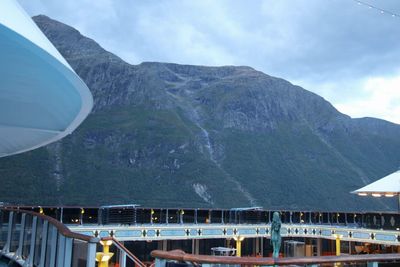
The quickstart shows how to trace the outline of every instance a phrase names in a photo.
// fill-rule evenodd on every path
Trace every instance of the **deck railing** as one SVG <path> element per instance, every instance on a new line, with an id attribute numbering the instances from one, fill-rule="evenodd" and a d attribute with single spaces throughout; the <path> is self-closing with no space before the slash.
<path id="1" fill-rule="evenodd" d="M 95 267 L 96 251 L 96 246 L 100 239 L 72 232 L 64 225 L 55 219 L 36 212 L 23 210 L 2 208 L 0 210 L 0 256 L 4 256 L 17 263 L 23 266 L 37 266 L 41 267 L 50 266 L 62 267 L 79 266 Z"/>
<path id="2" fill-rule="evenodd" d="M 140 260 L 119 241 L 112 237 L 108 237 L 106 238 L 102 238 L 102 241 L 112 241 L 112 245 L 117 249 L 119 257 L 115 260 L 118 262 L 120 267 L 126 267 L 127 263 L 127 259 L 130 259 L 133 263 L 135 267 L 148 267 Z"/>
<path id="3" fill-rule="evenodd" d="M 319 266 L 321 263 L 324 266 L 337 266 L 341 263 L 352 264 L 368 264 L 368 266 L 378 266 L 378 263 L 385 262 L 400 262 L 400 254 L 380 254 L 358 255 L 331 256 L 309 257 L 302 257 L 270 258 L 246 257 L 224 256 L 217 256 L 199 255 L 187 254 L 180 250 L 168 251 L 155 250 L 151 254 L 155 259 L 155 267 L 190 266 L 224 266 L 228 267 L 233 266 L 272 266 L 276 265 L 283 266 L 287 265 L 296 266 Z"/>
<path id="4" fill-rule="evenodd" d="M 38 212 L 41 210 L 47 215 L 55 218 L 61 222 L 68 225 L 130 225 L 153 224 L 155 225 L 172 224 L 261 224 L 270 223 L 274 211 L 280 211 L 282 222 L 286 224 L 311 224 L 324 225 L 351 226 L 372 229 L 395 230 L 400 230 L 400 214 L 396 212 L 377 211 L 365 212 L 303 211 L 271 210 L 260 209 L 252 210 L 238 210 L 232 209 L 228 210 L 218 209 L 192 209 L 186 208 L 180 209 L 133 207 L 63 207 L 49 206 L 45 207 L 35 206 L 21 206 L 17 208 L 26 210 L 32 210 Z M 16 206 L 9 206 L 15 208 Z"/>

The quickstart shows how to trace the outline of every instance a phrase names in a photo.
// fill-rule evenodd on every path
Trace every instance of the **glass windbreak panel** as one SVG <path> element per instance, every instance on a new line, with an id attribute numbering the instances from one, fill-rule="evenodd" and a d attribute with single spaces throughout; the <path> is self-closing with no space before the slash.
<path id="1" fill-rule="evenodd" d="M 155 223 L 162 223 L 165 221 L 162 221 L 163 210 L 159 209 L 153 209 L 152 216 L 152 222 Z"/>
<path id="2" fill-rule="evenodd" d="M 35 240 L 34 259 L 34 265 L 37 266 L 38 266 L 40 262 L 41 246 L 43 238 L 43 227 L 44 221 L 42 218 L 38 218 L 37 221 L 36 236 Z"/>
<path id="3" fill-rule="evenodd" d="M 87 253 L 88 247 L 88 243 L 80 240 L 75 240 L 74 238 L 73 242 L 72 259 L 72 267 L 86 267 Z"/>
<path id="4" fill-rule="evenodd" d="M 98 222 L 98 210 L 96 209 L 90 208 L 86 208 L 81 210 L 82 216 L 83 224 L 97 224 Z"/>
<path id="5" fill-rule="evenodd" d="M 183 210 L 183 216 L 182 214 L 183 223 L 192 224 L 195 222 L 195 211 L 193 210 Z"/>
<path id="6" fill-rule="evenodd" d="M 53 218 L 56 218 L 57 220 L 58 210 L 57 208 L 56 208 L 43 208 L 44 215 L 49 216 Z"/>
<path id="7" fill-rule="evenodd" d="M 197 213 L 197 222 L 200 224 L 205 223 L 209 223 L 209 214 L 208 210 L 198 210 Z"/>
<path id="8" fill-rule="evenodd" d="M 9 221 L 9 217 L 10 211 L 0 210 L 0 248 L 1 250 L 4 246 L 7 240 L 8 226 Z"/>
<path id="9" fill-rule="evenodd" d="M 179 223 L 179 210 L 175 209 L 169 209 L 168 212 L 168 223 Z"/>
<path id="10" fill-rule="evenodd" d="M 131 258 L 127 257 L 126 258 L 126 267 L 136 267 L 137 266 Z"/>
<path id="11" fill-rule="evenodd" d="M 63 211 L 63 223 L 68 224 L 79 224 L 81 223 L 81 219 L 82 211 L 80 208 L 64 208 Z"/>
<path id="12" fill-rule="evenodd" d="M 210 210 L 210 214 L 211 220 L 210 218 L 210 223 L 221 223 L 222 221 L 222 211 L 218 210 L 212 210 L 211 212 Z"/>
<path id="13" fill-rule="evenodd" d="M 29 214 L 27 214 L 25 218 L 25 224 L 24 231 L 23 244 L 22 255 L 23 259 L 26 259 L 29 255 L 31 242 L 32 232 L 33 229 L 32 228 L 33 217 Z"/>
<path id="14" fill-rule="evenodd" d="M 290 212 L 287 211 L 283 211 L 281 214 L 281 219 L 282 223 L 288 223 L 292 222 L 290 220 Z"/>
<path id="15" fill-rule="evenodd" d="M 22 214 L 20 213 L 14 213 L 12 225 L 12 233 L 10 247 L 10 252 L 16 252 L 18 245 L 20 234 L 21 226 L 21 222 Z"/>

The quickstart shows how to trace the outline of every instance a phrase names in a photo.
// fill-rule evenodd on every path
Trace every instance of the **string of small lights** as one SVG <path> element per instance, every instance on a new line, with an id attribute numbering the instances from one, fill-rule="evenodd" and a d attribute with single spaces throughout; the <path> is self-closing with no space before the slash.
<path id="1" fill-rule="evenodd" d="M 393 16 L 391 17 L 395 18 L 400 18 L 400 15 L 384 9 L 378 7 L 364 2 L 359 0 L 352 0 L 358 3 L 360 5 L 362 5 L 371 9 L 373 9 L 379 11 L 381 14 Z"/>

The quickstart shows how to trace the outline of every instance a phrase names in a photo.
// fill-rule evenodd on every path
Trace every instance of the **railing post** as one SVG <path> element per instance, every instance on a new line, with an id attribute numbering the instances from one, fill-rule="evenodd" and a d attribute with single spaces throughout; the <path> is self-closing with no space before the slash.
<path id="1" fill-rule="evenodd" d="M 87 263 L 86 267 L 95 267 L 96 251 L 96 243 L 89 242 L 88 244 L 87 255 Z"/>
<path id="2" fill-rule="evenodd" d="M 65 238 L 65 244 L 64 257 L 64 261 L 63 266 L 65 267 L 69 267 L 71 266 L 72 258 L 72 251 L 73 239 L 71 238 Z"/>
<path id="3" fill-rule="evenodd" d="M 60 217 L 60 222 L 63 223 L 63 207 L 61 207 L 61 209 L 60 214 L 61 212 Z"/>
<path id="4" fill-rule="evenodd" d="M 35 250 L 36 237 L 37 231 L 37 223 L 38 219 L 35 215 L 32 219 L 31 237 L 30 248 L 29 255 L 27 261 L 27 265 L 29 266 L 33 266 L 33 262 Z"/>
<path id="5" fill-rule="evenodd" d="M 57 229 L 54 225 L 53 227 L 50 227 L 51 231 L 50 251 L 50 262 L 49 266 L 52 267 L 54 267 L 56 262 L 57 243 L 57 233 L 58 235 Z"/>
<path id="6" fill-rule="evenodd" d="M 198 209 L 195 209 L 194 212 L 194 223 L 197 224 L 198 224 Z"/>
<path id="7" fill-rule="evenodd" d="M 179 223 L 182 224 L 183 224 L 183 217 L 184 211 L 183 210 L 179 210 Z"/>
<path id="8" fill-rule="evenodd" d="M 14 218 L 14 212 L 10 212 L 9 215 L 8 229 L 7 236 L 7 240 L 5 245 L 3 249 L 4 254 L 5 253 L 9 253 L 10 252 L 10 248 L 12 235 L 12 230 Z"/>
<path id="9" fill-rule="evenodd" d="M 126 267 L 126 253 L 124 251 L 120 250 L 119 259 L 119 263 L 120 267 Z"/>
<path id="10" fill-rule="evenodd" d="M 221 213 L 221 224 L 224 224 L 224 210 L 222 210 Z"/>
<path id="11" fill-rule="evenodd" d="M 169 222 L 169 217 L 168 219 L 169 215 L 169 211 L 170 210 L 166 209 L 166 219 L 165 223 L 168 224 Z"/>
<path id="12" fill-rule="evenodd" d="M 64 262 L 65 250 L 65 244 L 66 238 L 60 233 L 58 233 L 58 237 L 57 254 L 57 267 L 63 267 Z"/>
<path id="13" fill-rule="evenodd" d="M 17 250 L 15 254 L 17 258 L 20 257 L 21 257 L 23 248 L 24 233 L 25 227 L 26 215 L 24 212 L 22 215 L 20 227 L 20 234 L 19 239 L 18 246 Z"/>
<path id="14" fill-rule="evenodd" d="M 42 236 L 41 247 L 40 254 L 40 258 L 39 267 L 44 267 L 45 263 L 46 253 L 47 240 L 48 230 L 48 221 L 46 220 L 43 221 Z"/>

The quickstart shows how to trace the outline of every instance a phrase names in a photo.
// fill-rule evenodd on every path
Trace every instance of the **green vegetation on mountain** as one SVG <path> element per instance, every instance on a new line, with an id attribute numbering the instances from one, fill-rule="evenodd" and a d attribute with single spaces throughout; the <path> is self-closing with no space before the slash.
<path id="1" fill-rule="evenodd" d="M 33 19 L 93 92 L 95 106 L 90 116 L 74 133 L 59 142 L 34 151 L 0 160 L 0 201 L 31 204 L 99 205 L 103 204 L 136 203 L 144 206 L 177 207 L 236 207 L 254 205 L 272 209 L 352 210 L 389 208 L 388 201 L 365 199 L 349 194 L 349 192 L 396 170 L 400 161 L 400 125 L 372 118 L 354 119 L 340 113 L 329 103 L 319 96 L 281 79 L 272 77 L 248 67 L 240 66 L 209 67 L 147 62 L 137 65 L 130 65 L 103 49 L 94 41 L 83 36 L 73 28 L 43 16 L 38 16 Z"/>

